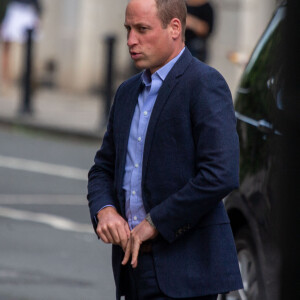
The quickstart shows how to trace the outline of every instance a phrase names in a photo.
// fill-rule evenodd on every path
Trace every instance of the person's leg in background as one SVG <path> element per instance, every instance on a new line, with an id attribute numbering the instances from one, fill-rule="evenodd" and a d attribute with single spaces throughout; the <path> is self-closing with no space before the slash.
<path id="1" fill-rule="evenodd" d="M 11 46 L 12 46 L 11 42 L 5 41 L 3 41 L 2 44 L 2 64 L 1 77 L 2 75 L 1 82 L 2 87 L 1 85 L 2 90 L 7 91 L 9 88 L 11 84 L 11 73 L 10 64 Z"/>

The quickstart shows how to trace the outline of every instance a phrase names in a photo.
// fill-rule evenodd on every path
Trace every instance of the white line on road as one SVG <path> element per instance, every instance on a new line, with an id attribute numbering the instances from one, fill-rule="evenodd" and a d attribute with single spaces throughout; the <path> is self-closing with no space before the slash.
<path id="1" fill-rule="evenodd" d="M 8 168 L 12 169 L 32 172 L 49 175 L 57 176 L 72 179 L 82 180 L 87 181 L 87 175 L 88 171 L 83 169 L 56 164 L 52 164 L 38 161 L 31 160 L 12 157 L 8 156 L 4 156 L 0 155 L 0 167 Z"/>
<path id="2" fill-rule="evenodd" d="M 33 213 L 33 212 L 17 210 L 0 206 L 0 217 L 2 217 L 22 221 L 28 221 L 32 222 L 45 224 L 57 229 L 65 231 L 70 231 L 82 233 L 93 233 L 91 225 L 84 224 L 75 222 L 65 218 L 53 215 L 41 213 Z"/>
<path id="3" fill-rule="evenodd" d="M 87 206 L 86 195 L 62 195 L 50 194 L 52 195 L 46 194 L 0 194 L 0 205 L 62 205 L 83 206 Z"/>

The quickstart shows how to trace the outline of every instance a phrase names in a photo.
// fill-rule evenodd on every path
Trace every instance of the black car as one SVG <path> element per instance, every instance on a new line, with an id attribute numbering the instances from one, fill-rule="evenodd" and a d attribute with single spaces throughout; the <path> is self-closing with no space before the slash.
<path id="1" fill-rule="evenodd" d="M 244 290 L 228 294 L 222 298 L 230 300 L 276 300 L 279 296 L 279 284 L 278 275 L 280 262 L 275 230 L 276 216 L 273 211 L 276 194 L 276 189 L 275 179 L 280 167 L 278 162 L 274 164 L 277 141 L 281 138 L 280 119 L 284 110 L 284 102 L 282 98 L 281 79 L 282 68 L 279 47 L 282 36 L 281 32 L 285 17 L 286 7 L 283 3 L 276 11 L 252 54 L 241 78 L 235 101 L 235 106 L 237 121 L 237 126 L 240 142 L 240 188 L 232 193 L 224 200 L 227 211 L 231 221 L 232 229 L 234 234 L 240 267 L 244 285 Z"/>

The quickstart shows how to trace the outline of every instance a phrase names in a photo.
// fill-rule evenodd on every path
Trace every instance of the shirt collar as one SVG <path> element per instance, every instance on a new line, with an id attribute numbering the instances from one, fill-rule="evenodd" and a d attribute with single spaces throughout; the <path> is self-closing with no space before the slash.
<path id="1" fill-rule="evenodd" d="M 142 74 L 142 80 L 145 85 L 146 86 L 150 86 L 152 81 L 155 77 L 158 78 L 160 78 L 161 81 L 164 81 L 166 77 L 172 68 L 185 50 L 185 46 L 180 52 L 179 54 L 166 64 L 151 75 L 149 69 L 144 70 L 144 71 Z"/>

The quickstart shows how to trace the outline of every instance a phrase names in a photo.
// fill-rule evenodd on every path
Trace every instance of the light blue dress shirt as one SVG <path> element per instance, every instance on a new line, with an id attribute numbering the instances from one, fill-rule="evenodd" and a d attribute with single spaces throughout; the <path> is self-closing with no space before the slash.
<path id="1" fill-rule="evenodd" d="M 142 80 L 144 84 L 144 88 L 139 95 L 131 125 L 127 151 L 123 189 L 125 190 L 125 194 L 126 204 L 125 202 L 126 215 L 130 229 L 132 229 L 141 222 L 145 218 L 146 214 L 143 204 L 142 197 L 141 183 L 142 177 L 142 168 L 145 139 L 150 118 L 159 90 L 169 72 L 184 51 L 184 48 L 177 56 L 161 68 L 151 75 L 149 70 L 145 70 L 142 75 Z"/>

